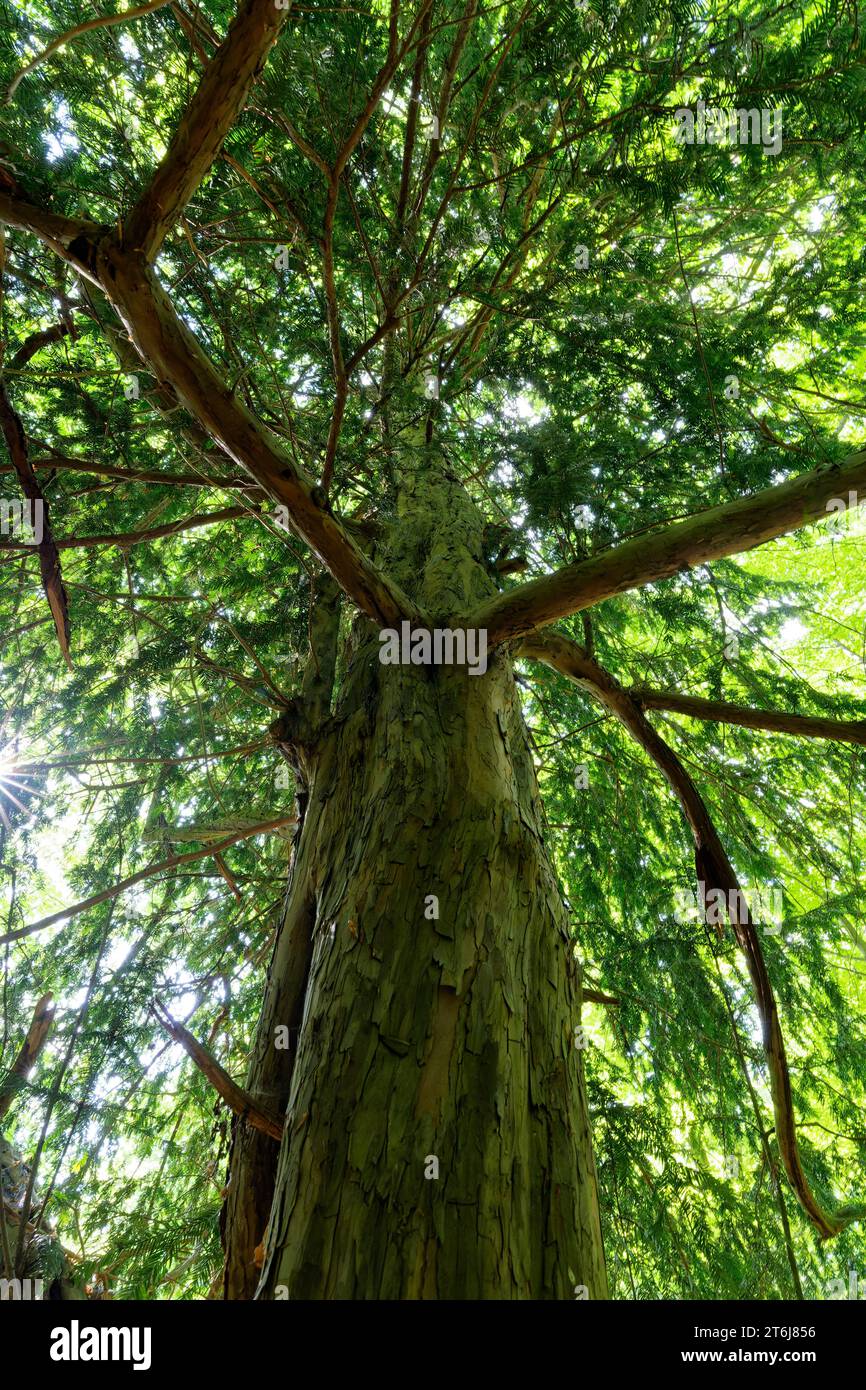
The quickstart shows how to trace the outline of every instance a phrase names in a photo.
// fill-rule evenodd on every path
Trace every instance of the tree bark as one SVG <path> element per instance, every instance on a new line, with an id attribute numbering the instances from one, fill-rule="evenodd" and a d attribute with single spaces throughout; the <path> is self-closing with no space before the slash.
<path id="1" fill-rule="evenodd" d="M 349 674 L 311 760 L 306 810 L 285 920 L 273 960 L 248 1088 L 253 1098 L 286 1111 L 281 1148 L 246 1130 L 236 1136 L 225 1226 L 228 1298 L 572 1298 L 581 1284 L 592 1298 L 606 1297 L 606 1279 L 581 1052 L 575 1044 L 580 1015 L 579 968 L 561 895 L 544 843 L 543 814 L 510 662 L 500 653 L 483 677 L 458 667 L 382 666 L 377 626 L 358 618 Z M 455 480 L 423 451 L 416 467 L 406 466 L 396 525 L 386 543 L 389 565 L 419 604 L 444 615 L 465 612 L 494 588 L 481 560 L 481 519 Z M 291 1054 L 273 1046 L 280 1023 L 290 1028 Z"/>

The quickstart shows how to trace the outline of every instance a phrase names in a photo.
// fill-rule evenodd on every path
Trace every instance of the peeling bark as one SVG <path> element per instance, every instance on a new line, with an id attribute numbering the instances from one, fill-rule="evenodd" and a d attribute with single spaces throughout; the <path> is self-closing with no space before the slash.
<path id="1" fill-rule="evenodd" d="M 503 656 L 480 679 L 459 668 L 381 666 L 377 629 L 361 618 L 356 625 L 351 670 L 316 754 L 286 918 L 272 964 L 248 1090 L 284 1107 L 286 1123 L 269 1205 L 262 1168 L 270 1156 L 249 1132 L 236 1141 L 226 1223 L 230 1298 L 571 1298 L 578 1283 L 594 1298 L 606 1297 L 606 1279 L 582 1061 L 573 1036 L 580 1019 L 580 977 L 563 901 L 544 845 L 542 809 L 512 671 Z M 419 450 L 403 460 L 397 524 L 382 542 L 391 569 L 421 605 L 437 600 L 444 620 L 493 590 L 481 556 L 481 518 L 441 462 Z M 297 1047 L 291 1060 L 273 1049 L 274 1025 L 298 1020 Z M 261 1242 L 264 1256 L 259 1278 L 255 1254 Z"/>

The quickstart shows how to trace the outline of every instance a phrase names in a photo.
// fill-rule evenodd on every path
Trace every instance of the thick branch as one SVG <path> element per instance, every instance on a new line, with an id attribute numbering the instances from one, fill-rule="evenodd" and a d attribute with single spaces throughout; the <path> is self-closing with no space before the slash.
<path id="1" fill-rule="evenodd" d="M 142 367 L 140 356 L 120 323 L 112 306 L 100 286 L 82 281 L 81 288 L 92 312 L 94 320 L 100 327 L 124 373 L 135 375 Z M 142 393 L 149 406 L 153 407 L 172 425 L 172 429 L 201 456 L 203 467 L 209 470 L 215 461 L 211 453 L 212 441 L 196 420 L 178 421 L 176 413 L 184 408 L 169 384 L 157 380 L 152 370 L 146 368 L 149 375 L 154 376 L 154 384 Z M 247 486 L 252 486 L 248 479 Z"/>
<path id="2" fill-rule="evenodd" d="M 23 368 L 42 348 L 58 341 L 71 332 L 71 326 L 67 323 L 57 323 L 46 328 L 32 333 L 16 351 L 10 362 L 10 369 L 17 370 Z"/>
<path id="3" fill-rule="evenodd" d="M 866 489 L 866 451 L 860 451 L 838 466 L 825 466 L 754 495 L 697 513 L 687 520 L 650 533 L 504 593 L 482 605 L 468 620 L 468 625 L 487 629 L 488 645 L 517 637 L 572 613 L 591 607 L 618 593 L 667 578 L 679 571 L 748 550 L 826 516 L 827 501 Z"/>
<path id="4" fill-rule="evenodd" d="M 616 998 L 596 989 L 590 988 L 584 986 L 581 991 L 582 999 L 586 1002 L 598 1003 L 613 1007 L 620 1007 L 620 1001 Z"/>
<path id="5" fill-rule="evenodd" d="M 160 166 L 126 221 L 123 237 L 125 248 L 143 253 L 147 260 L 154 260 L 170 228 L 212 166 L 229 131 L 242 110 L 252 84 L 264 66 L 269 51 L 290 11 L 278 8 L 273 0 L 243 0 L 226 38 L 206 68 L 196 92 L 184 114 Z"/>
<path id="6" fill-rule="evenodd" d="M 67 254 L 70 245 L 79 238 L 96 235 L 100 230 L 98 225 L 82 219 L 70 218 L 52 213 L 4 193 L 0 193 L 0 222 L 16 229 L 32 233 L 41 238 L 67 260 L 73 259 Z"/>
<path id="7" fill-rule="evenodd" d="M 633 700 L 644 710 L 657 709 L 680 713 L 697 719 L 723 723 L 804 737 L 820 738 L 866 745 L 866 721 L 845 721 L 816 716 L 806 716 L 783 712 L 759 710 L 731 703 L 681 695 L 677 693 L 637 688 L 629 692 Z"/>
<path id="8" fill-rule="evenodd" d="M 866 1215 L 866 1207 L 850 1207 L 834 1213 L 825 1213 L 811 1189 L 800 1162 L 786 1053 L 775 1000 L 756 930 L 732 865 L 695 784 L 670 746 L 656 733 L 633 698 L 602 667 L 573 642 L 557 633 L 536 634 L 521 644 L 519 654 L 544 663 L 589 691 L 622 722 L 663 774 L 680 803 L 694 839 L 697 875 L 705 890 L 719 889 L 723 891 L 735 937 L 746 961 L 762 1026 L 762 1037 L 769 1075 L 777 1140 L 784 1168 L 800 1205 L 823 1239 L 836 1235 L 852 1221 Z"/>
<path id="9" fill-rule="evenodd" d="M 93 224 L 59 218 L 4 195 L 0 197 L 0 220 L 36 233 L 105 292 L 143 358 L 171 388 L 204 429 L 277 502 L 286 506 L 293 529 L 307 542 L 346 593 L 364 613 L 383 626 L 396 627 L 405 617 L 419 625 L 429 626 L 421 612 L 395 584 L 379 572 L 332 513 L 320 488 L 298 467 L 273 434 L 233 395 L 181 319 L 145 261 L 121 249 Z"/>
<path id="10" fill-rule="evenodd" d="M 192 842 L 204 843 L 223 840 L 227 837 L 239 833 L 264 833 L 256 821 L 237 819 L 216 825 L 189 825 L 179 826 L 157 825 L 142 832 L 141 838 L 143 842 L 171 842 L 175 843 Z M 286 826 L 277 826 L 271 833 L 284 836 L 288 833 Z"/>
<path id="11" fill-rule="evenodd" d="M 282 1137 L 283 1126 L 279 1116 L 262 1108 L 235 1082 L 207 1049 L 182 1025 L 173 1019 L 161 1003 L 157 1002 L 153 1011 L 162 1026 L 184 1049 L 231 1110 L 247 1120 L 252 1126 L 279 1142 Z"/>

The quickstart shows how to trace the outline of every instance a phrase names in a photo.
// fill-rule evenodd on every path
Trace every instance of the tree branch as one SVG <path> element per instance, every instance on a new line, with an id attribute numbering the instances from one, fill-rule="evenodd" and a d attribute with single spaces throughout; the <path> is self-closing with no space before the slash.
<path id="1" fill-rule="evenodd" d="M 252 84 L 264 66 L 269 51 L 289 13 L 289 8 L 279 10 L 273 0 L 243 0 L 223 43 L 208 64 L 195 93 L 150 184 L 131 211 L 123 230 L 123 243 L 128 250 L 141 252 L 149 262 L 155 258 L 172 224 L 176 220 L 217 157 L 225 137 L 242 110 Z"/>
<path id="2" fill-rule="evenodd" d="M 140 543 L 174 535 L 211 524 L 256 514 L 244 506 L 235 506 L 208 513 L 195 515 L 146 530 L 112 534 L 100 534 L 91 536 L 63 538 L 54 542 L 56 549 L 85 549 L 109 546 L 124 548 Z M 31 551 L 35 548 L 22 542 L 0 541 L 0 551 Z"/>
<path id="3" fill-rule="evenodd" d="M 152 1010 L 161 1025 L 184 1049 L 231 1110 L 247 1120 L 252 1126 L 279 1142 L 282 1138 L 283 1124 L 278 1115 L 264 1109 L 253 1101 L 252 1097 L 235 1082 L 207 1049 L 184 1027 L 174 1019 L 160 1002 L 156 1001 Z"/>
<path id="4" fill-rule="evenodd" d="M 826 516 L 827 501 L 866 488 L 866 451 L 859 451 L 840 465 L 824 466 L 748 497 L 702 511 L 685 520 L 645 535 L 506 592 L 486 602 L 467 619 L 467 625 L 487 629 L 488 646 L 514 638 L 573 613 L 595 605 L 616 594 L 667 578 L 679 571 L 748 550 Z"/>
<path id="5" fill-rule="evenodd" d="M 248 494 L 252 492 L 258 494 L 256 486 L 247 476 L 223 478 L 202 473 L 174 473 L 155 470 L 138 470 L 97 462 L 93 460 L 73 458 L 52 450 L 48 455 L 30 460 L 34 471 L 74 471 L 92 475 L 145 484 L 210 488 L 225 491 L 241 490 Z M 12 465 L 0 464 L 0 475 L 14 470 Z M 51 449 L 50 445 L 36 445 Z M 36 443 L 31 436 L 30 445 Z"/>
<path id="6" fill-rule="evenodd" d="M 98 279 L 144 358 L 167 381 L 210 436 L 259 483 L 268 496 L 286 505 L 293 528 L 311 547 L 351 599 L 369 616 L 385 626 L 395 626 L 405 617 L 423 624 L 423 617 L 413 603 L 373 565 L 325 504 L 315 483 L 299 469 L 277 440 L 233 395 L 178 315 L 148 266 L 138 257 L 131 257 L 109 242 L 101 243 L 95 255 Z"/>
<path id="7" fill-rule="evenodd" d="M 69 323 L 57 323 L 45 329 L 35 332 L 28 336 L 12 357 L 9 365 L 10 369 L 17 370 L 26 365 L 42 348 L 60 340 L 72 331 Z"/>
<path id="8" fill-rule="evenodd" d="M 0 1120 L 4 1117 L 44 1047 L 54 1020 L 55 1012 L 52 1006 L 53 998 L 52 993 L 47 993 L 37 1002 L 27 1035 L 12 1066 L 0 1086 Z"/>
<path id="9" fill-rule="evenodd" d="M 98 28 L 112 26 L 138 18 L 166 5 L 170 0 L 149 0 L 147 3 L 116 14 L 97 17 L 84 22 L 65 32 L 56 38 L 35 57 L 19 70 L 9 85 L 6 94 L 6 103 L 11 102 L 18 85 L 25 76 L 43 63 L 57 51 L 75 38 Z"/>
<path id="10" fill-rule="evenodd" d="M 157 874 L 219 853 L 237 842 L 259 834 L 273 831 L 284 825 L 293 824 L 297 818 L 293 815 L 276 818 L 244 829 L 204 849 L 169 858 L 152 865 L 116 883 L 112 887 L 24 927 L 0 935 L 0 946 L 29 936 L 62 920 L 78 915 L 92 907 L 113 899 L 129 888 Z"/>
<path id="11" fill-rule="evenodd" d="M 236 819 L 217 825 L 193 825 L 173 826 L 158 824 L 142 832 L 141 838 L 142 842 L 171 842 L 175 843 L 192 842 L 205 843 L 222 840 L 231 835 L 239 833 L 264 833 L 256 821 Z M 280 835 L 284 833 L 284 827 L 280 826 L 270 833 Z"/>
<path id="12" fill-rule="evenodd" d="M 620 1000 L 601 991 L 583 986 L 581 993 L 581 997 L 586 1002 L 598 1003 L 613 1007 L 620 1007 Z"/>
<path id="13" fill-rule="evenodd" d="M 331 511 L 320 489 L 296 464 L 274 436 L 235 396 L 222 380 L 141 256 L 132 256 L 113 241 L 107 231 L 89 223 L 54 216 L 17 199 L 0 194 L 0 220 L 35 233 L 104 291 L 144 359 L 163 381 L 167 381 L 207 434 L 253 477 L 269 497 L 286 506 L 293 528 L 311 547 L 348 596 L 364 613 L 383 626 L 393 627 L 406 618 L 421 626 L 430 626 L 417 606 L 366 557 Z"/>
<path id="14" fill-rule="evenodd" d="M 34 234 L 47 243 L 66 260 L 74 260 L 69 254 L 69 246 L 79 238 L 97 235 L 102 230 L 98 225 L 83 219 L 70 218 L 50 212 L 31 204 L 24 200 L 0 192 L 0 221 L 13 228 Z"/>
<path id="15" fill-rule="evenodd" d="M 698 790 L 674 751 L 654 730 L 635 701 L 614 678 L 575 643 L 555 632 L 534 635 L 520 645 L 520 655 L 542 662 L 585 688 L 619 719 L 660 770 L 679 801 L 694 838 L 697 876 L 707 890 L 720 889 L 724 894 L 735 937 L 745 959 L 761 1021 L 763 1044 L 769 1075 L 777 1141 L 784 1168 L 800 1205 L 822 1238 L 835 1236 L 854 1220 L 866 1216 L 866 1207 L 851 1206 L 832 1213 L 825 1212 L 810 1188 L 799 1157 L 789 1073 L 776 1004 L 756 929 L 734 870 Z"/>
<path id="16" fill-rule="evenodd" d="M 805 737 L 820 738 L 866 745 L 866 721 L 845 721 L 817 716 L 806 716 L 783 712 L 759 710 L 731 703 L 681 695 L 675 692 L 656 691 L 643 688 L 634 688 L 628 694 L 643 710 L 660 709 L 682 714 L 698 719 Z"/>

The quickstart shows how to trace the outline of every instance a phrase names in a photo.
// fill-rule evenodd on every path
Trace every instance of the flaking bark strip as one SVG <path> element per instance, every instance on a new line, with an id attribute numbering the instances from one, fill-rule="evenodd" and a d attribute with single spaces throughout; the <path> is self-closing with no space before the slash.
<path id="1" fill-rule="evenodd" d="M 416 1119 L 425 1114 L 432 1117 L 434 1124 L 438 1124 L 444 1100 L 448 1090 L 450 1064 L 454 1046 L 459 1010 L 459 1000 L 455 989 L 442 985 L 439 990 L 429 1051 L 422 1071 L 415 1110 Z"/>

